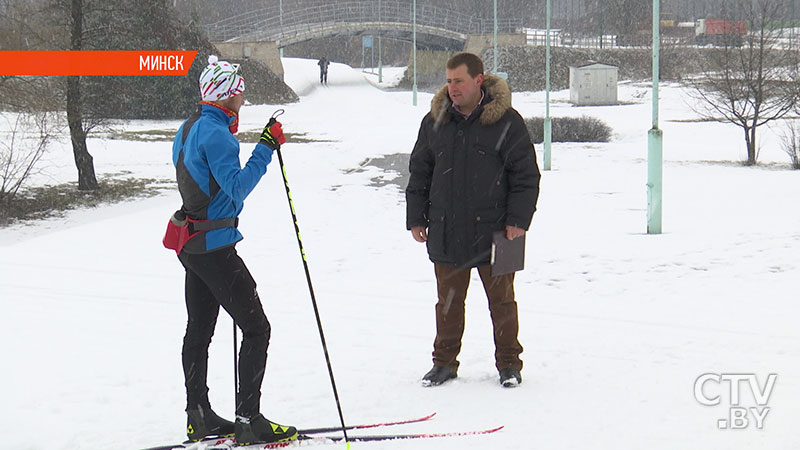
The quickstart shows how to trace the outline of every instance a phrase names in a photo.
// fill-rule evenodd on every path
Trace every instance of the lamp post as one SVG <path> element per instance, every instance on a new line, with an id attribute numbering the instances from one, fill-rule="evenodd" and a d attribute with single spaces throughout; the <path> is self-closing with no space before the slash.
<path id="1" fill-rule="evenodd" d="M 497 75 L 498 69 L 498 59 L 497 36 L 498 27 L 497 24 L 497 0 L 493 0 L 493 16 L 494 20 L 493 29 L 493 52 L 494 56 L 493 63 L 493 74 Z"/>
<path id="2" fill-rule="evenodd" d="M 659 34 L 660 14 L 660 7 L 659 0 L 653 0 L 653 20 L 652 83 L 652 127 L 648 132 L 648 170 L 647 193 L 647 234 L 662 234 L 662 187 L 663 165 L 663 132 L 658 128 L 659 110 L 659 60 L 660 38 Z"/>
<path id="3" fill-rule="evenodd" d="M 604 5 L 602 0 L 600 0 L 600 7 L 598 8 L 599 16 L 600 33 L 599 39 L 600 37 L 599 45 L 600 49 L 603 49 L 603 45 L 604 25 L 604 18 L 603 13 Z"/>
<path id="4" fill-rule="evenodd" d="M 416 0 L 413 0 L 413 42 L 412 46 L 413 60 L 413 76 L 412 99 L 412 105 L 417 107 L 417 80 L 416 49 L 416 33 L 417 29 L 416 20 Z"/>
<path id="5" fill-rule="evenodd" d="M 792 27 L 790 28 L 789 29 L 789 50 L 795 49 L 794 48 L 794 28 L 798 25 L 795 23 L 794 10 L 794 0 L 789 1 L 789 6 L 791 6 L 792 10 L 791 14 L 788 16 L 791 17 L 790 22 Z"/>
<path id="6" fill-rule="evenodd" d="M 544 142 L 544 170 L 551 170 L 551 136 L 552 128 L 550 114 L 550 50 L 551 42 L 550 37 L 551 31 L 550 27 L 551 23 L 551 0 L 546 0 L 546 59 L 545 63 L 546 69 L 546 112 L 543 126 Z"/>
<path id="7" fill-rule="evenodd" d="M 379 32 L 378 37 L 378 82 L 382 84 L 382 50 L 381 35 Z M 382 21 L 381 0 L 378 0 L 378 22 L 381 23 Z"/>

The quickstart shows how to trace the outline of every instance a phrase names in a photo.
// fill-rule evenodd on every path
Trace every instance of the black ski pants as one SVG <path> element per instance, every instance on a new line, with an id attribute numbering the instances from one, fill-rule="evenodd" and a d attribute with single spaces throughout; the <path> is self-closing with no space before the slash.
<path id="1" fill-rule="evenodd" d="M 182 251 L 179 258 L 186 271 L 185 284 L 185 296 L 188 318 L 182 353 L 182 358 L 187 394 L 187 409 L 201 406 L 210 408 L 207 383 L 208 351 L 215 328 L 220 306 L 224 308 L 242 331 L 243 336 L 239 356 L 239 391 L 237 396 L 236 415 L 252 417 L 259 412 L 262 380 L 264 376 L 270 332 L 270 326 L 256 290 L 256 283 L 233 245 L 222 249 L 203 254 L 188 254 Z"/>

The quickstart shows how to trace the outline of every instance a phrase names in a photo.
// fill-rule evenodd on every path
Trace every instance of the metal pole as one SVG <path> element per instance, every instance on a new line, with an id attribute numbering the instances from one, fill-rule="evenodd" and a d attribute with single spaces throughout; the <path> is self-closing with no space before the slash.
<path id="1" fill-rule="evenodd" d="M 648 133 L 648 156 L 647 209 L 647 234 L 662 234 L 662 188 L 663 166 L 663 132 L 658 128 L 659 112 L 659 61 L 660 39 L 659 31 L 660 17 L 660 5 L 659 0 L 653 0 L 653 33 L 652 70 L 653 74 L 652 105 L 652 127 Z"/>
<path id="2" fill-rule="evenodd" d="M 278 156 L 279 164 L 282 174 L 288 201 L 296 233 L 297 240 L 303 263 L 309 291 L 311 297 L 313 308 L 327 366 L 334 396 L 342 428 L 344 439 L 347 445 L 347 450 L 350 450 L 350 443 L 347 432 L 337 388 L 335 383 L 334 376 L 318 308 L 311 280 L 310 273 L 301 237 L 297 218 L 287 179 L 285 167 L 280 148 L 275 150 Z"/>
<path id="3" fill-rule="evenodd" d="M 544 138 L 544 170 L 551 170 L 551 139 L 552 127 L 550 115 L 550 53 L 551 41 L 550 37 L 551 31 L 551 0 L 546 0 L 546 60 L 545 64 L 546 68 L 546 111 L 543 128 Z"/>
<path id="4" fill-rule="evenodd" d="M 788 4 L 792 7 L 792 11 L 791 16 L 792 17 L 791 24 L 791 28 L 789 28 L 789 50 L 793 49 L 794 47 L 794 29 L 797 25 L 797 24 L 794 19 L 795 19 L 794 14 L 794 1 L 796 0 L 790 0 L 792 1 Z"/>
<path id="5" fill-rule="evenodd" d="M 378 37 L 378 82 L 382 84 L 382 49 L 381 34 L 379 34 Z M 381 23 L 382 21 L 381 0 L 378 0 L 378 22 Z"/>
<path id="6" fill-rule="evenodd" d="M 600 0 L 599 16 L 600 28 L 600 49 L 604 48 L 603 47 L 604 22 L 603 10 L 604 8 L 604 1 Z"/>
<path id="7" fill-rule="evenodd" d="M 493 15 L 494 19 L 493 32 L 493 51 L 494 55 L 493 72 L 496 75 L 498 71 L 498 58 L 497 35 L 498 28 L 497 23 L 497 0 L 494 0 L 493 5 Z"/>
<path id="8" fill-rule="evenodd" d="M 237 325 L 232 317 L 233 325 L 233 353 L 234 375 L 234 390 L 235 406 L 237 410 L 239 406 L 238 385 L 239 382 L 238 377 L 238 352 L 237 345 L 238 347 Z"/>
<path id="9" fill-rule="evenodd" d="M 280 28 L 281 39 L 282 37 L 283 39 L 283 25 L 282 14 L 283 16 L 282 0 L 280 0 L 279 5 Z M 279 49 L 279 54 L 280 58 L 283 58 L 284 54 L 284 50 L 282 46 Z"/>
<path id="10" fill-rule="evenodd" d="M 417 28 L 416 21 L 416 0 L 413 0 L 413 45 L 413 50 L 412 48 L 413 56 L 413 72 L 412 105 L 417 107 L 417 66 L 416 62 L 417 57 L 416 52 L 416 32 Z"/>

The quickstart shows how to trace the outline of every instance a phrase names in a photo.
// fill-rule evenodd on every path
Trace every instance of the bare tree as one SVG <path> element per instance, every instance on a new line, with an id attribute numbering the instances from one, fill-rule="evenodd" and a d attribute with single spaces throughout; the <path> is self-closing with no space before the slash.
<path id="1" fill-rule="evenodd" d="M 59 128 L 57 114 L 49 112 L 39 112 L 35 113 L 14 113 L 2 115 L 8 129 L 7 135 L 0 139 L 0 202 L 11 200 L 34 172 L 38 162 L 44 154 L 51 140 L 57 135 Z"/>
<path id="2" fill-rule="evenodd" d="M 130 50 L 137 49 L 160 50 L 187 48 L 206 51 L 210 45 L 199 39 L 199 34 L 177 22 L 173 15 L 172 0 L 141 0 L 133 3 L 123 0 L 0 0 L 6 2 L 6 6 L 0 9 L 0 47 L 23 49 L 104 50 Z M 74 76 L 54 78 L 35 86 L 24 77 L 8 80 L 0 79 L 0 104 L 10 109 L 28 111 L 60 109 L 66 111 L 75 164 L 78 172 L 78 190 L 92 190 L 98 188 L 93 159 L 87 145 L 87 135 L 97 129 L 107 127 L 110 122 L 106 119 L 142 114 L 183 115 L 182 110 L 195 108 L 196 74 L 192 73 L 193 80 L 162 77 L 151 79 L 132 77 L 84 77 Z M 161 91 L 169 100 L 164 106 L 143 101 L 142 86 Z M 45 88 L 49 84 L 57 85 L 55 95 L 44 90 L 37 95 L 28 95 L 32 90 Z M 46 106 L 34 105 L 34 99 L 56 99 Z M 19 87 L 26 87 L 25 95 L 4 95 Z M 190 70 L 200 73 L 194 64 Z"/>
<path id="3" fill-rule="evenodd" d="M 84 7 L 84 1 L 93 2 L 97 0 L 32 0 L 28 1 L 12 0 L 6 7 L 2 17 L 4 26 L 10 29 L 15 37 L 14 45 L 26 49 L 55 49 L 82 50 L 85 33 L 84 26 L 85 17 L 89 12 Z M 62 91 L 65 95 L 67 118 L 71 139 L 75 164 L 78 171 L 78 190 L 96 190 L 98 185 L 94 169 L 93 160 L 86 143 L 87 133 L 96 123 L 94 118 L 84 112 L 84 100 L 81 90 L 81 76 L 68 76 Z M 28 96 L 27 104 L 18 105 L 19 109 L 31 111 L 39 110 L 34 95 L 33 100 Z M 25 85 L 29 80 L 14 80 L 14 84 Z"/>
<path id="4" fill-rule="evenodd" d="M 67 117 L 71 137 L 74 159 L 78 172 L 78 190 L 97 190 L 98 184 L 94 169 L 93 158 L 88 151 L 86 142 L 87 130 L 84 123 L 81 94 L 81 76 L 69 76 L 66 81 Z M 71 19 L 70 36 L 70 50 L 83 50 L 83 21 L 84 17 L 83 0 L 70 0 L 70 15 Z"/>
<path id="5" fill-rule="evenodd" d="M 695 110 L 701 117 L 733 123 L 743 130 L 747 151 L 747 165 L 756 165 L 758 156 L 757 129 L 763 125 L 782 118 L 794 108 L 798 99 L 797 52 L 784 49 L 779 45 L 781 34 L 779 29 L 772 29 L 770 25 L 779 22 L 786 12 L 786 2 L 778 0 L 754 0 L 750 5 L 746 6 L 751 28 L 744 38 L 742 46 L 737 47 L 729 43 L 709 53 L 704 74 L 692 81 L 696 98 L 702 101 Z"/>
<path id="6" fill-rule="evenodd" d="M 795 121 L 791 121 L 786 127 L 781 137 L 782 139 L 782 146 L 784 150 L 790 158 L 792 167 L 794 169 L 800 169 L 800 125 Z"/>

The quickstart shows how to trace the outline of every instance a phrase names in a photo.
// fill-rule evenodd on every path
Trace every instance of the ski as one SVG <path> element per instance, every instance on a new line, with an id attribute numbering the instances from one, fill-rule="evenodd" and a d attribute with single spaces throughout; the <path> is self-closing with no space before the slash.
<path id="1" fill-rule="evenodd" d="M 170 446 L 161 446 L 149 448 L 143 450 L 162 450 L 185 449 L 197 450 L 212 449 L 209 445 L 213 446 L 226 445 L 233 442 L 232 438 L 218 437 L 204 439 L 196 442 L 187 441 L 182 444 L 178 444 Z M 423 422 L 431 419 L 437 414 L 435 412 L 425 416 L 415 418 L 376 423 L 372 423 L 352 425 L 347 426 L 346 431 L 393 426 Z M 333 426 L 331 427 L 324 427 L 304 429 L 298 430 L 298 434 L 302 435 L 341 432 L 342 426 Z M 284 446 L 292 442 L 285 443 L 277 443 Z"/>
<path id="2" fill-rule="evenodd" d="M 179 444 L 157 446 L 144 449 L 142 450 L 203 450 L 215 448 L 219 448 L 220 445 L 230 445 L 223 448 L 232 448 L 235 444 L 234 438 L 230 437 L 220 437 L 216 438 L 209 438 L 194 442 L 186 442 Z"/>
<path id="3" fill-rule="evenodd" d="M 352 442 L 365 442 L 395 440 L 416 439 L 441 438 L 471 436 L 491 434 L 502 430 L 504 426 L 494 428 L 479 430 L 432 433 L 396 434 L 367 435 L 355 436 L 348 436 L 348 440 Z M 336 442 L 344 440 L 343 436 L 327 436 L 323 438 Z"/>
<path id="4" fill-rule="evenodd" d="M 260 450 L 299 447 L 307 445 L 314 445 L 340 442 L 344 440 L 344 436 L 308 436 L 302 435 L 299 439 L 291 441 L 245 445 L 237 445 L 233 438 L 224 438 L 201 441 L 187 445 L 183 444 L 172 446 L 153 447 L 145 450 Z M 348 442 L 372 442 L 398 440 L 429 439 L 485 435 L 494 433 L 502 430 L 504 426 L 494 428 L 478 430 L 431 433 L 389 434 L 348 436 Z"/>
<path id="5" fill-rule="evenodd" d="M 480 430 L 436 433 L 391 434 L 348 436 L 348 442 L 373 442 L 397 440 L 428 439 L 471 436 L 492 434 L 504 428 L 504 426 L 500 426 L 495 428 Z M 340 442 L 344 440 L 344 436 L 316 436 L 302 438 L 292 441 L 238 446 L 232 442 L 197 448 L 204 450 L 260 450 L 299 447 L 307 445 L 314 445 Z"/>
<path id="6" fill-rule="evenodd" d="M 357 430 L 381 427 L 386 427 L 423 422 L 431 419 L 437 414 L 435 412 L 429 415 L 417 418 L 377 423 L 353 425 L 346 426 L 345 430 L 349 431 L 352 430 Z M 299 429 L 298 432 L 301 435 L 306 435 L 338 432 L 342 431 L 342 426 L 334 426 L 332 427 L 326 427 L 303 429 Z"/>

